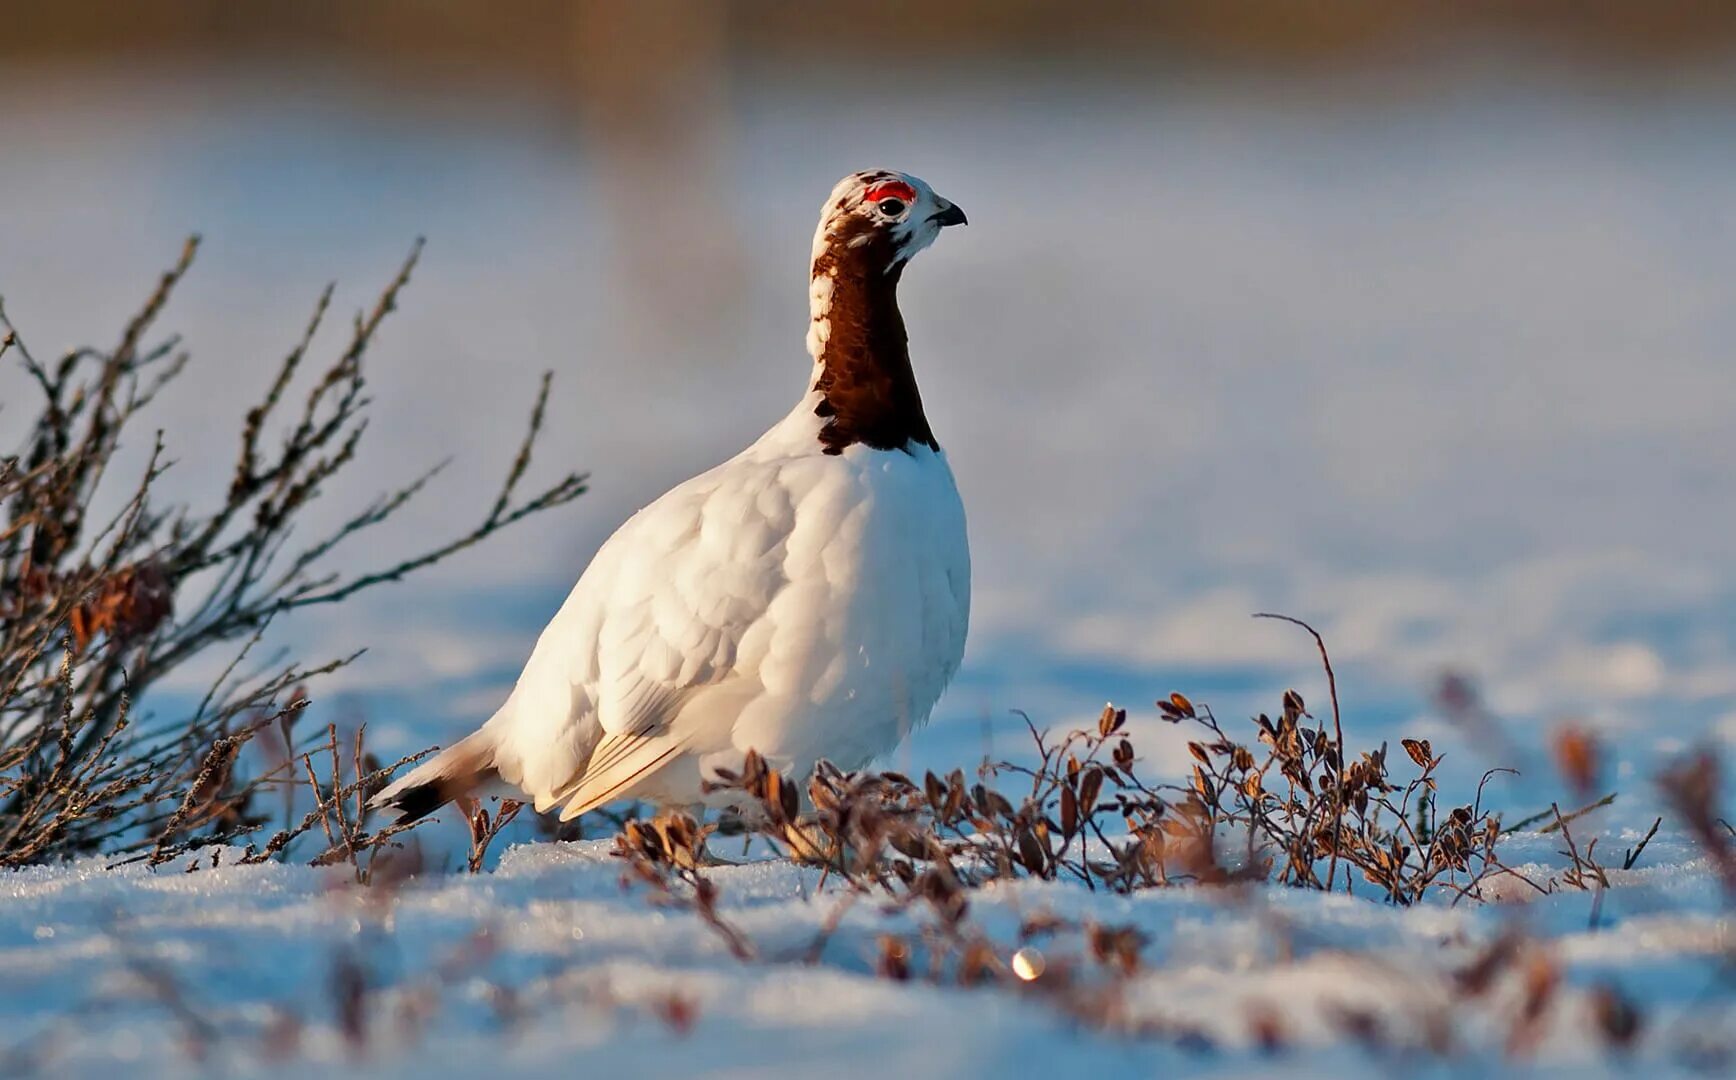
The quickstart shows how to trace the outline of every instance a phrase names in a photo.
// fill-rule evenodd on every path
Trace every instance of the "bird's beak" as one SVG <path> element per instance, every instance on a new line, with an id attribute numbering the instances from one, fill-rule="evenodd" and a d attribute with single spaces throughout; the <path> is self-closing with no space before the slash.
<path id="1" fill-rule="evenodd" d="M 960 207 L 955 204 L 948 203 L 940 210 L 928 219 L 939 226 L 964 225 L 968 223 L 967 217 Z"/>

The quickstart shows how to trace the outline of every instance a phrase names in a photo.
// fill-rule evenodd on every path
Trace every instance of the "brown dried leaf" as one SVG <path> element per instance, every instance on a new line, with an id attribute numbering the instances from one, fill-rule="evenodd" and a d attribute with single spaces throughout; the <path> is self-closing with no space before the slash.
<path id="1" fill-rule="evenodd" d="M 938 812 L 943 808 L 948 792 L 945 783 L 931 771 L 926 774 L 924 784 L 925 795 L 931 809 Z"/>
<path id="2" fill-rule="evenodd" d="M 1112 752 L 1113 763 L 1124 772 L 1130 772 L 1134 763 L 1135 756 L 1131 742 L 1125 738 L 1121 738 Z"/>
<path id="3" fill-rule="evenodd" d="M 1043 847 L 1030 827 L 1019 830 L 1016 839 L 1016 845 L 1020 861 L 1029 872 L 1040 877 L 1044 876 L 1048 861 Z"/>
<path id="4" fill-rule="evenodd" d="M 679 1036 L 684 1036 L 690 1033 L 698 1018 L 699 1012 L 697 1004 L 692 998 L 677 992 L 671 992 L 652 1001 L 652 1011 L 672 1032 Z"/>
<path id="5" fill-rule="evenodd" d="M 1644 1018 L 1634 1003 L 1627 998 L 1613 985 L 1602 984 L 1593 988 L 1590 994 L 1592 1012 L 1599 1031 L 1609 1045 L 1618 1048 L 1627 1048 L 1633 1044 L 1644 1025 Z"/>
<path id="6" fill-rule="evenodd" d="M 1101 790 L 1104 774 L 1100 767 L 1093 765 L 1086 770 L 1080 783 L 1078 800 L 1080 813 L 1085 818 L 1089 819 L 1097 804 L 1097 800 Z"/>
<path id="7" fill-rule="evenodd" d="M 1418 740 L 1406 738 L 1401 740 L 1401 745 L 1413 761 L 1420 767 L 1426 769 L 1431 767 L 1433 763 L 1432 749 L 1428 740 Z"/>
<path id="8" fill-rule="evenodd" d="M 1556 730 L 1552 748 L 1558 768 L 1576 793 L 1582 798 L 1589 797 L 1596 788 L 1602 760 L 1601 748 L 1595 737 L 1579 725 L 1566 725 Z"/>
<path id="9" fill-rule="evenodd" d="M 749 749 L 744 757 L 740 786 L 746 791 L 757 796 L 763 796 L 766 774 L 768 770 L 765 760 L 757 751 Z"/>
<path id="10" fill-rule="evenodd" d="M 999 962 L 991 946 L 981 939 L 970 942 L 959 959 L 958 972 L 958 980 L 961 986 L 974 986 L 994 978 L 1000 969 Z"/>

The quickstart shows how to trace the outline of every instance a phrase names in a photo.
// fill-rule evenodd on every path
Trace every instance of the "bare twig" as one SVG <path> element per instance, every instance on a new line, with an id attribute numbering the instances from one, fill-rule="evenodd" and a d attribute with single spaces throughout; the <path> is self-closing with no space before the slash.
<path id="1" fill-rule="evenodd" d="M 1336 792 L 1334 810 L 1335 817 L 1341 818 L 1343 813 L 1343 780 L 1344 744 L 1339 703 L 1335 676 L 1323 638 L 1310 624 L 1294 617 L 1275 613 L 1256 613 L 1253 617 L 1279 620 L 1293 624 L 1305 630 L 1315 641 L 1327 679 L 1334 726 L 1334 736 L 1338 750 L 1338 766 L 1335 787 Z M 1332 891 L 1339 855 L 1339 839 L 1334 829 L 1331 859 L 1326 886 L 1328 892 Z"/>
<path id="2" fill-rule="evenodd" d="M 158 282 L 111 349 L 75 349 L 55 363 L 40 362 L 0 307 L 0 354 L 19 357 L 41 398 L 21 451 L 0 461 L 0 820 L 0 867 L 99 850 L 122 857 L 145 852 L 158 861 L 245 835 L 264 824 L 250 802 L 262 785 L 282 787 L 292 780 L 286 768 L 255 777 L 236 765 L 236 754 L 269 717 L 277 716 L 287 739 L 288 708 L 306 706 L 302 683 L 347 662 L 284 664 L 241 673 L 254 645 L 276 617 L 309 605 L 337 603 L 459 553 L 532 514 L 570 502 L 584 491 L 584 477 L 572 473 L 533 495 L 520 494 L 546 414 L 551 384 L 543 377 L 526 432 L 480 525 L 380 570 L 351 575 L 327 568 L 339 543 L 387 519 L 423 492 L 438 466 L 350 516 L 336 532 L 298 550 L 289 544 L 297 520 L 357 458 L 366 426 L 365 359 L 410 277 L 423 248 L 419 240 L 370 309 L 357 317 L 336 361 L 309 377 L 306 363 L 332 302 L 332 288 L 322 292 L 298 340 L 269 377 L 263 395 L 240 419 L 236 465 L 226 484 L 204 508 L 159 505 L 155 483 L 167 466 L 163 438 L 116 516 L 93 523 L 87 516 L 123 438 L 144 408 L 187 367 L 178 339 L 148 340 L 199 250 L 194 236 Z M 234 649 L 192 714 L 141 726 L 130 723 L 126 703 L 195 658 L 226 647 Z M 364 837 L 361 807 L 327 803 L 328 851 L 353 851 Z M 346 787 L 339 774 L 364 770 L 329 746 L 285 749 L 288 761 L 319 753 L 328 789 Z M 302 404 L 274 431 L 298 380 L 310 383 Z"/>

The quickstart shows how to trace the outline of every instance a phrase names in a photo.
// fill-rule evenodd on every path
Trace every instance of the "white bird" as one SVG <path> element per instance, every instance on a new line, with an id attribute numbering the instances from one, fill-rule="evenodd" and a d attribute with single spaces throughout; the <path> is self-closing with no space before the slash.
<path id="1" fill-rule="evenodd" d="M 741 454 L 675 487 L 633 516 L 602 546 L 544 632 L 507 700 L 481 728 L 382 790 L 372 802 L 414 820 L 496 778 L 522 789 L 540 813 L 559 806 L 564 821 L 616 799 L 635 798 L 681 807 L 711 803 L 704 786 L 720 769 L 739 770 L 749 749 L 787 775 L 805 777 L 822 759 L 846 770 L 861 768 L 925 722 L 963 657 L 969 611 L 970 565 L 963 506 L 949 465 L 922 410 L 896 294 L 904 267 L 947 226 L 967 222 L 964 213 L 915 176 L 877 169 L 840 180 L 824 206 L 812 249 L 808 350 L 815 362 L 797 406 Z"/>

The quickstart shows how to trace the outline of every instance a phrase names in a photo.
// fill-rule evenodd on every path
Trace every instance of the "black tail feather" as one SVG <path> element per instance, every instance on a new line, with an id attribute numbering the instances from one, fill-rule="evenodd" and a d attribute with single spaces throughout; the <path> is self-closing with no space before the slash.
<path id="1" fill-rule="evenodd" d="M 407 824 L 421 819 L 433 813 L 464 792 L 456 790 L 446 790 L 454 786 L 444 782 L 438 781 L 409 787 L 387 805 L 399 812 L 394 824 Z"/>
<path id="2" fill-rule="evenodd" d="M 394 809 L 400 813 L 395 824 L 408 824 L 435 812 L 453 800 L 466 796 L 497 776 L 493 760 L 493 748 L 486 730 L 474 733 L 403 776 L 375 797 L 371 806 Z"/>

